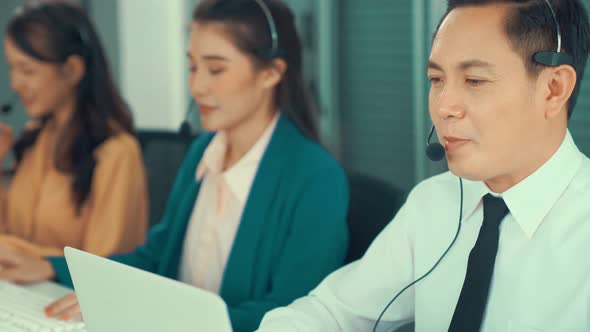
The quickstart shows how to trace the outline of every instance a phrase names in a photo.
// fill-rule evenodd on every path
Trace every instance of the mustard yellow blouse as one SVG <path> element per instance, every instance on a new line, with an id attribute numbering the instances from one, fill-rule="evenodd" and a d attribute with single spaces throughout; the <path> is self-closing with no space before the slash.
<path id="1" fill-rule="evenodd" d="M 91 192 L 83 206 L 79 215 L 77 215 L 71 188 L 72 177 L 59 172 L 52 164 L 52 134 L 50 129 L 43 129 L 33 147 L 26 152 L 10 184 L 9 189 L 0 189 L 0 246 L 7 247 L 29 254 L 43 256 L 62 256 L 64 246 L 70 246 L 103 256 L 131 251 L 145 240 L 148 216 L 147 188 L 145 172 L 139 144 L 131 135 L 124 133 L 109 138 L 95 150 L 97 165 L 94 172 Z"/>

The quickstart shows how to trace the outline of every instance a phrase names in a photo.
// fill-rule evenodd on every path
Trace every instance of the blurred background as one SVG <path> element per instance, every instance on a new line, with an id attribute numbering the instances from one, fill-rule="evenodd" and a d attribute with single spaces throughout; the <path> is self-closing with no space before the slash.
<path id="1" fill-rule="evenodd" d="M 306 50 L 306 72 L 309 85 L 321 109 L 322 140 L 349 171 L 370 174 L 406 191 L 425 178 L 445 170 L 444 163 L 432 163 L 424 155 L 425 140 L 430 124 L 427 109 L 428 81 L 426 75 L 426 65 L 433 30 L 445 9 L 446 0 L 286 0 L 297 15 L 299 28 Z M 133 111 L 138 129 L 177 131 L 188 107 L 192 107 L 187 86 L 186 42 L 188 22 L 197 0 L 87 0 L 81 2 L 95 22 L 105 45 L 117 82 Z M 585 82 L 569 128 L 582 151 L 590 156 L 590 82 Z M 0 5 L 0 25 L 4 28 L 8 19 L 22 0 L 1 0 Z M 6 64 L 0 61 L 0 103 L 11 95 Z M 18 104 L 14 113 L 1 119 L 20 131 L 27 118 Z M 190 112 L 191 120 L 198 129 L 198 112 Z M 586 81 L 590 81 L 590 69 L 586 75 Z M 590 0 L 583 0 L 589 9 Z"/>

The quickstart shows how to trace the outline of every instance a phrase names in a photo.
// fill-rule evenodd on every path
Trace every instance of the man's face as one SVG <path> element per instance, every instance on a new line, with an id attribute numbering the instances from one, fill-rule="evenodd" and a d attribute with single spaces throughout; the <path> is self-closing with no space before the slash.
<path id="1" fill-rule="evenodd" d="M 488 181 L 503 177 L 510 177 L 528 167 L 540 155 L 545 154 L 542 139 L 547 127 L 544 115 L 542 96 L 534 81 L 527 73 L 522 57 L 512 48 L 504 29 L 505 16 L 509 7 L 500 5 L 462 7 L 452 10 L 442 24 L 434 40 L 427 74 L 432 82 L 429 97 L 429 109 L 432 120 L 437 129 L 439 141 L 445 146 L 449 167 L 453 173 L 466 179 Z"/>

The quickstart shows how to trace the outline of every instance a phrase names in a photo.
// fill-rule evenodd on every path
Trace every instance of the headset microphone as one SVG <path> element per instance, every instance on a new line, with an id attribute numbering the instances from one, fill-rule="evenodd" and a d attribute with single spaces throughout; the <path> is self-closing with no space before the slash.
<path id="1" fill-rule="evenodd" d="M 15 93 L 13 93 L 13 94 L 9 100 L 4 103 L 0 105 L 0 112 L 5 115 L 10 114 L 13 109 L 13 106 L 17 98 L 17 94 Z"/>
<path id="2" fill-rule="evenodd" d="M 443 146 L 439 143 L 436 142 L 430 143 L 430 141 L 433 135 L 435 127 L 434 128 L 434 124 L 431 129 L 430 133 L 427 139 L 426 152 L 426 154 L 431 161 L 439 161 L 443 159 L 445 155 L 445 150 Z"/>
<path id="3" fill-rule="evenodd" d="M 12 110 L 12 105 L 9 103 L 4 103 L 6 104 L 2 104 L 2 106 L 0 108 L 0 112 L 3 114 L 9 114 Z"/>
<path id="4" fill-rule="evenodd" d="M 192 137 L 193 133 L 193 129 L 191 125 L 189 120 L 189 116 L 191 115 L 195 102 L 193 98 L 190 98 L 187 108 L 184 115 L 184 118 L 181 124 L 179 129 L 179 133 L 182 137 L 186 137 L 188 138 Z"/>
<path id="5" fill-rule="evenodd" d="M 187 122 L 189 121 L 183 121 L 181 125 L 179 130 L 179 134 L 184 137 L 190 137 L 192 134 L 192 130 L 190 124 Z"/>

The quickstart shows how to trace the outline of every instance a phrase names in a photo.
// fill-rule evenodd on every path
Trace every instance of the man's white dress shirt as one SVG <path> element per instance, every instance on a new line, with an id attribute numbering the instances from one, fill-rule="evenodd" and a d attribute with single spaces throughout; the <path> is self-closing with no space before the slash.
<path id="1" fill-rule="evenodd" d="M 558 151 L 537 171 L 501 195 L 510 211 L 501 223 L 499 245 L 488 301 L 481 332 L 590 331 L 590 250 L 590 160 L 580 152 L 568 132 Z M 457 230 L 460 205 L 460 180 L 449 172 L 423 181 L 411 192 L 406 203 L 393 220 L 375 240 L 363 258 L 332 273 L 309 295 L 284 308 L 275 309 L 265 316 L 259 331 L 322 331 L 370 331 L 383 308 L 399 290 L 428 271 L 451 243 Z M 378 331 L 387 331 L 414 319 L 417 331 L 447 331 L 464 281 L 469 254 L 476 241 L 483 218 L 482 197 L 490 191 L 484 183 L 464 180 L 463 220 L 457 241 L 438 267 L 426 278 L 400 296 L 385 314 Z"/>

